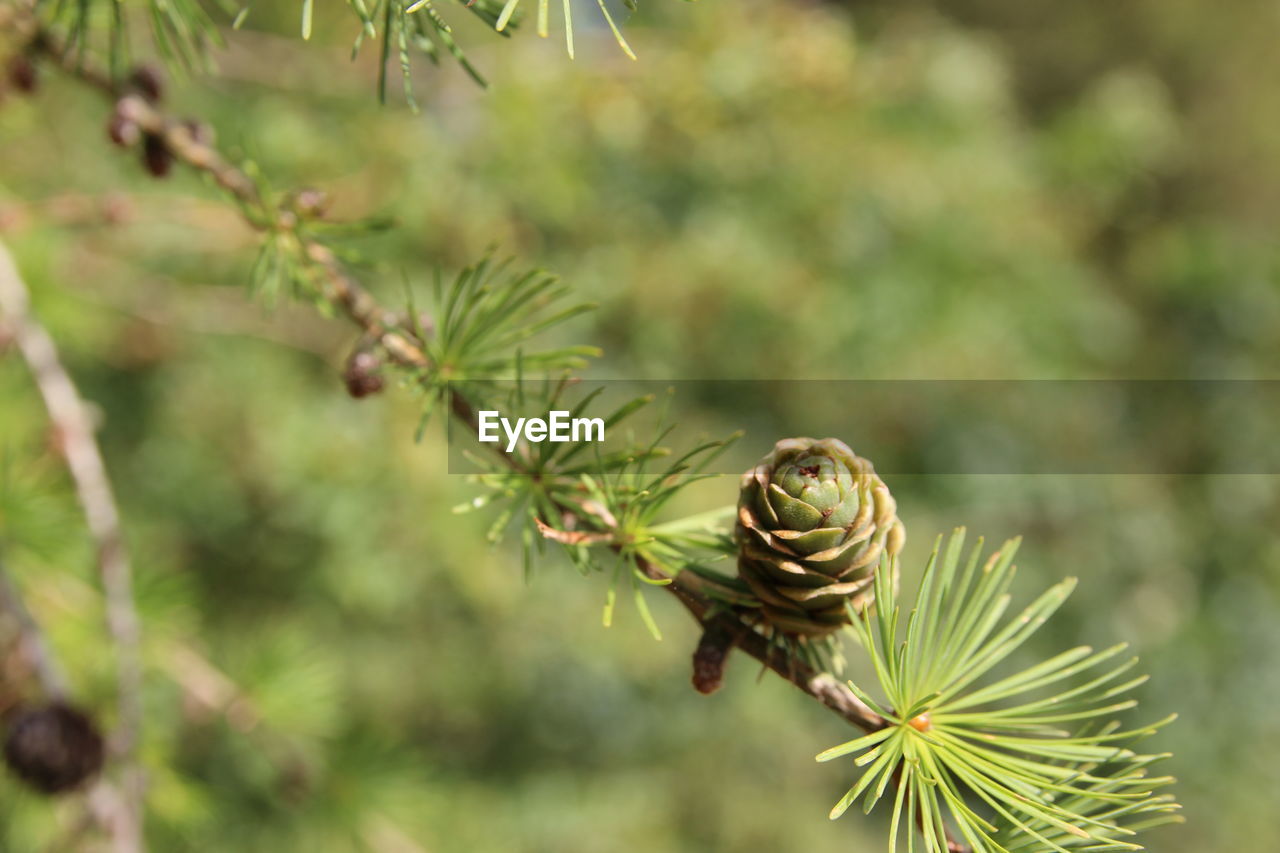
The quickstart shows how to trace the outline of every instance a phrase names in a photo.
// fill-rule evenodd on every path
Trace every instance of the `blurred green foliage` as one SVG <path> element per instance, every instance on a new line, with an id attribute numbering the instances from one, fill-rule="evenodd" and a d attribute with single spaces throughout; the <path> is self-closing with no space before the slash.
<path id="1" fill-rule="evenodd" d="M 180 81 L 170 100 L 214 124 L 224 147 L 250 157 L 279 184 L 327 188 L 337 219 L 390 213 L 397 227 L 357 241 L 379 293 L 400 302 L 402 272 L 414 283 L 473 261 L 491 244 L 560 273 L 602 309 L 571 332 L 607 351 L 595 375 L 635 378 L 1274 378 L 1280 333 L 1280 173 L 1274 10 L 1194 1 L 1059 5 L 1042 15 L 990 0 L 965 0 L 945 15 L 922 4 L 706 3 L 642 9 L 626 31 L 641 61 L 620 57 L 607 30 L 580 30 L 576 63 L 526 32 L 505 45 L 476 26 L 458 34 L 495 87 L 484 93 L 455 66 L 414 72 L 421 113 L 375 104 L 368 56 L 346 69 L 347 18 L 317 8 L 313 44 L 297 43 L 294 4 L 260 6 L 220 59 L 221 76 Z M 336 377 L 354 335 L 297 307 L 267 313 L 242 297 L 254 240 L 212 189 L 187 173 L 157 184 L 104 140 L 105 106 L 73 84 L 48 76 L 39 97 L 0 106 L 0 220 L 83 392 L 101 408 L 103 442 L 135 554 L 149 668 L 146 742 L 153 849 L 273 851 L 839 851 L 879 849 L 884 817 L 828 824 L 823 817 L 853 773 L 811 758 L 845 734 L 839 720 L 738 660 L 722 693 L 703 699 L 686 682 L 694 629 L 673 602 L 655 601 L 666 640 L 656 644 L 633 616 L 601 629 L 602 589 L 552 561 L 526 585 L 515 548 L 487 548 L 484 517 L 449 512 L 472 492 L 448 474 L 438 429 L 415 446 L 416 407 L 407 393 L 355 404 Z M 1154 746 L 1172 751 L 1189 825 L 1147 839 L 1159 851 L 1262 850 L 1280 841 L 1270 810 L 1279 787 L 1280 487 L 1274 476 L 907 476 L 890 481 L 909 531 L 907 585 L 916 579 L 935 534 L 961 523 L 992 540 L 1024 533 L 1022 592 L 1075 573 L 1081 589 L 1035 648 L 1131 640 L 1154 678 L 1141 692 L 1150 715 L 1183 714 Z M 77 508 L 23 365 L 0 357 L 0 545 L 84 700 L 109 716 L 112 681 L 100 601 Z M 0 850 L 37 850 L 73 816 L 0 779 Z M 748 427 L 745 444 L 764 452 L 777 436 L 751 433 L 752 414 L 723 399 L 691 415 L 697 426 Z M 734 481 L 703 482 L 681 499 L 690 512 L 733 501 Z"/>

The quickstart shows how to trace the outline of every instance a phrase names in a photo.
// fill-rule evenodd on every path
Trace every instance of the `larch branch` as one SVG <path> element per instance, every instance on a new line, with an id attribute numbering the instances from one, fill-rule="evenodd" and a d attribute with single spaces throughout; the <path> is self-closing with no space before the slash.
<path id="1" fill-rule="evenodd" d="M 254 181 L 193 131 L 189 123 L 170 116 L 138 95 L 123 94 L 108 76 L 64 56 L 50 37 L 42 35 L 36 43 L 69 74 L 111 97 L 119 98 L 120 108 L 146 132 L 162 136 L 174 158 L 212 177 L 216 183 L 241 203 L 260 209 L 265 205 Z M 328 247 L 295 231 L 306 255 L 322 272 L 323 297 L 353 323 L 375 339 L 391 361 L 403 367 L 420 370 L 431 369 L 429 358 L 404 329 L 396 313 L 385 308 L 342 264 Z M 737 647 L 854 725 L 873 732 L 885 723 L 843 684 L 782 652 L 749 626 L 742 623 Z M 667 587 L 700 623 L 711 608 L 711 600 L 697 590 L 696 582 L 678 577 Z M 453 415 L 464 423 L 473 423 L 474 416 L 469 401 L 455 393 L 449 402 Z M 287 214 L 276 219 L 273 226 L 287 230 L 297 225 Z M 649 566 L 644 571 L 661 573 L 658 568 Z M 716 619 L 732 618 L 720 613 Z"/>
<path id="2" fill-rule="evenodd" d="M 256 229 L 289 232 L 302 248 L 302 254 L 320 270 L 320 285 L 324 299 L 380 346 L 389 361 L 409 370 L 428 371 L 433 365 L 396 313 L 387 310 L 344 266 L 328 247 L 305 236 L 297 227 L 297 218 L 288 212 L 270 211 L 267 199 L 262 198 L 256 183 L 193 130 L 190 123 L 171 116 L 138 95 L 125 92 L 108 77 L 61 53 L 48 35 L 40 32 L 32 42 L 65 71 L 117 101 L 117 109 L 145 132 L 160 137 L 175 159 L 209 176 L 245 208 L 267 213 L 266 225 L 250 217 L 247 224 Z M 714 621 L 718 629 L 734 633 L 735 646 L 851 724 L 871 733 L 884 727 L 887 723 L 832 674 L 815 669 L 770 641 L 745 620 L 723 611 L 713 612 L 713 600 L 700 590 L 698 580 L 681 573 L 671 577 L 656 566 L 642 563 L 641 570 L 653 578 L 670 578 L 672 582 L 665 587 L 704 628 Z M 469 400 L 454 392 L 449 402 L 453 417 L 474 427 L 474 415 Z M 949 853 L 969 853 L 969 847 L 949 840 Z"/>

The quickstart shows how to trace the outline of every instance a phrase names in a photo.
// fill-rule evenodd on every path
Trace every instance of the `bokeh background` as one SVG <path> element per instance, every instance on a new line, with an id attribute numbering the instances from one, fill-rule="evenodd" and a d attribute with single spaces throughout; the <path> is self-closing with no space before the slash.
<path id="1" fill-rule="evenodd" d="M 595 375 L 645 379 L 1275 378 L 1280 348 L 1280 31 L 1273 2 L 1178 0 L 1051 4 L 980 0 L 821 3 L 708 0 L 644 5 L 626 26 L 640 62 L 622 58 L 605 31 L 580 28 L 578 60 L 526 32 L 506 43 L 473 25 L 457 33 L 493 85 L 481 91 L 454 65 L 414 70 L 419 112 L 374 101 L 372 54 L 347 63 L 353 21 L 343 9 L 319 9 L 313 42 L 299 42 L 294 3 L 263 2 L 218 55 L 219 73 L 175 81 L 170 104 L 211 121 L 223 146 L 253 159 L 280 184 L 326 188 L 337 219 L 389 214 L 396 226 L 360 241 L 373 287 L 394 303 L 410 283 L 475 260 L 489 246 L 560 273 L 601 308 L 563 334 L 607 350 Z M 83 391 L 95 404 L 135 558 L 146 633 L 149 830 L 154 850 L 607 853 L 881 850 L 884 816 L 825 819 L 854 772 L 811 756 L 846 737 L 841 721 L 740 659 L 722 693 L 704 699 L 687 685 L 694 628 L 672 602 L 652 597 L 665 638 L 655 643 L 631 611 L 600 627 L 605 585 L 550 557 L 526 583 L 515 547 L 485 544 L 486 518 L 450 512 L 475 492 L 449 474 L 438 426 L 416 445 L 417 401 L 396 388 L 369 402 L 348 399 L 337 376 L 354 335 L 301 305 L 266 309 L 244 293 L 254 238 L 209 185 L 186 173 L 158 183 L 105 140 L 106 105 L 73 84 L 49 77 L 35 100 L 8 96 L 0 107 L 0 235 L 16 255 Z M 1154 678 L 1141 692 L 1146 715 L 1182 714 L 1153 746 L 1171 751 L 1188 824 L 1148 835 L 1153 851 L 1265 850 L 1280 843 L 1274 809 L 1280 778 L 1280 486 L 1276 476 L 1188 475 L 1137 476 L 911 475 L 890 481 L 909 531 L 907 584 L 917 577 L 934 535 L 961 523 L 993 540 L 1025 534 L 1019 590 L 1028 596 L 1067 573 L 1081 576 L 1080 591 L 1035 642 L 1036 651 L 1129 640 Z M 85 702 L 110 721 L 112 676 L 88 542 L 39 402 L 19 358 L 0 356 L 0 547 Z M 0 851 L 40 851 L 74 814 L 0 777 Z M 718 397 L 685 414 L 702 430 L 751 425 L 754 413 Z M 734 500 L 732 477 L 688 493 L 680 510 L 696 511 Z M 928 434 L 904 429 L 902 453 L 926 457 Z M 1224 455 L 1212 431 L 1172 438 Z M 859 401 L 831 398 L 819 414 L 826 423 Z M 777 437 L 748 431 L 743 447 L 762 454 Z"/>

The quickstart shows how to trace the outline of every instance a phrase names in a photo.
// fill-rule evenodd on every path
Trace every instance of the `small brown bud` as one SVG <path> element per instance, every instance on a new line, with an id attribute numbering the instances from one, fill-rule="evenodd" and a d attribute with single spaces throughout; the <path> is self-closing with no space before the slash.
<path id="1" fill-rule="evenodd" d="M 194 142 L 207 147 L 213 145 L 214 141 L 214 134 L 211 126 L 195 119 L 185 119 L 182 123 Z"/>
<path id="2" fill-rule="evenodd" d="M 294 199 L 294 208 L 300 217 L 314 219 L 323 217 L 327 211 L 329 203 L 328 195 L 322 190 L 311 188 L 307 188 L 298 191 Z"/>
<path id="3" fill-rule="evenodd" d="M 357 350 L 348 358 L 343 377 L 348 392 L 353 398 L 360 399 L 379 392 L 384 388 L 384 381 L 377 372 L 381 365 L 379 359 L 369 351 Z"/>
<path id="4" fill-rule="evenodd" d="M 165 178 L 171 170 L 174 158 L 163 138 L 156 134 L 148 133 L 143 136 L 143 149 L 142 162 L 149 173 L 158 178 Z"/>
<path id="5" fill-rule="evenodd" d="M 18 711 L 10 722 L 4 744 L 4 760 L 11 771 L 30 786 L 43 793 L 51 795 L 75 789 L 100 771 L 104 757 L 104 742 L 92 720 L 83 712 L 62 702 L 53 702 L 46 705 L 30 707 Z"/>
<path id="6" fill-rule="evenodd" d="M 697 692 L 707 695 L 715 692 L 722 686 L 730 652 L 735 644 L 734 636 L 713 622 L 707 625 L 696 649 L 693 655 L 693 671 L 692 682 Z"/>
<path id="7" fill-rule="evenodd" d="M 11 59 L 8 66 L 8 77 L 11 84 L 17 90 L 28 94 L 33 93 L 38 89 L 39 77 L 37 66 L 27 54 L 19 54 Z"/>
<path id="8" fill-rule="evenodd" d="M 164 90 L 164 84 L 163 77 L 159 69 L 152 65 L 147 64 L 136 67 L 129 79 L 130 85 L 140 94 L 149 101 L 153 103 L 159 102 L 163 98 Z"/>
<path id="9" fill-rule="evenodd" d="M 135 121 L 118 109 L 112 113 L 108 122 L 108 136 L 113 143 L 121 147 L 131 147 L 139 142 L 142 136 L 141 130 Z"/>

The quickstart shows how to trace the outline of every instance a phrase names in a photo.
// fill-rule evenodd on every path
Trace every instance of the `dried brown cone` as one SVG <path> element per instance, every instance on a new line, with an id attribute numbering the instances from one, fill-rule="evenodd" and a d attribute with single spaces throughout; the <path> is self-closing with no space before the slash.
<path id="1" fill-rule="evenodd" d="M 383 391 L 384 381 L 380 374 L 381 362 L 373 353 L 357 348 L 348 359 L 343 374 L 343 381 L 350 396 L 358 400 Z"/>
<path id="2" fill-rule="evenodd" d="M 62 702 L 53 702 L 45 705 L 24 708 L 14 713 L 9 723 L 4 743 L 4 762 L 14 774 L 35 790 L 51 795 L 76 789 L 100 772 L 104 758 L 104 742 L 92 720 L 83 712 Z"/>
<path id="3" fill-rule="evenodd" d="M 882 555 L 895 555 L 905 542 L 905 531 L 896 514 L 896 503 L 869 461 L 860 457 L 839 439 L 786 438 L 742 478 L 735 536 L 739 550 L 739 573 L 761 602 L 763 617 L 770 626 L 790 636 L 815 637 L 833 633 L 848 622 L 846 604 L 858 609 L 872 604 L 874 573 Z"/>

